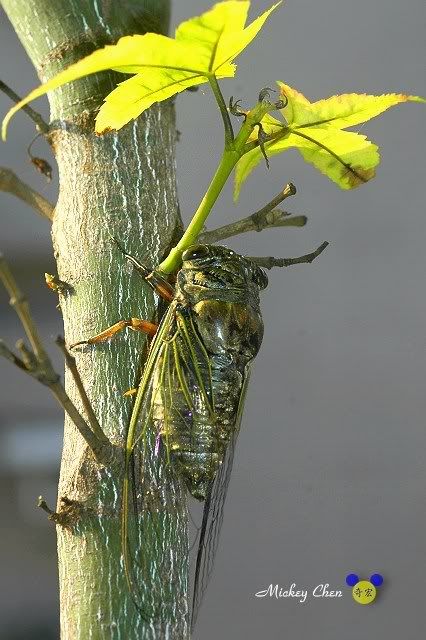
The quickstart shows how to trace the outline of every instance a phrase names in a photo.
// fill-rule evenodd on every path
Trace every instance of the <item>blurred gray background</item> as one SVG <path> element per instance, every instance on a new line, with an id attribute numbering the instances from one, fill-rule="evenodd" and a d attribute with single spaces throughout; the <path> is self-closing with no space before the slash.
<path id="1" fill-rule="evenodd" d="M 344 192 L 303 162 L 296 151 L 273 158 L 269 172 L 261 165 L 243 189 L 240 202 L 234 207 L 231 186 L 226 189 L 209 224 L 215 226 L 252 213 L 292 180 L 299 194 L 286 202 L 288 210 L 309 215 L 306 229 L 267 231 L 230 240 L 230 247 L 251 255 L 293 256 L 309 252 L 326 239 L 332 244 L 315 263 L 272 272 L 263 300 L 265 339 L 254 369 L 228 498 L 222 536 L 214 574 L 199 620 L 196 638 L 318 638 L 354 640 L 362 637 L 415 640 L 424 617 L 426 529 L 426 325 L 425 105 L 406 104 L 365 125 L 361 131 L 380 146 L 383 158 L 375 180 L 352 192 Z M 320 0 L 289 0 L 266 25 L 262 34 L 240 58 L 238 79 L 222 81 L 223 92 L 253 103 L 260 89 L 281 78 L 313 100 L 343 92 L 383 93 L 392 91 L 426 95 L 425 54 L 426 7 L 423 0 Z M 58 638 L 58 606 L 54 529 L 34 504 L 40 492 L 53 504 L 60 460 L 62 414 L 45 389 L 0 360 L 0 492 L 2 505 L 0 559 L 0 639 Z M 62 329 L 54 297 L 44 286 L 43 272 L 55 272 L 48 224 L 10 195 L 0 194 L 0 244 L 30 298 L 34 315 L 47 340 Z M 207 89 L 177 99 L 178 127 L 182 133 L 177 156 L 181 207 L 187 222 L 207 186 L 222 148 L 218 112 Z M 54 202 L 57 191 L 56 179 L 48 186 L 27 161 L 26 150 L 35 129 L 24 114 L 19 114 L 11 126 L 7 144 L 0 143 L 0 165 L 10 167 Z M 7 19 L 0 13 L 1 78 L 23 95 L 37 83 L 35 74 Z M 311 590 L 320 582 L 344 591 L 341 599 L 257 599 L 253 594 L 272 583 Z M 344 577 L 352 571 L 367 579 L 374 571 L 382 573 L 386 581 L 375 604 L 365 608 L 354 603 Z M 0 335 L 11 344 L 23 333 L 0 290 Z M 208 9 L 211 0 L 175 2 L 172 24 Z M 270 1 L 252 2 L 252 17 L 269 6 Z M 33 151 L 48 157 L 48 147 L 38 140 Z M 0 94 L 0 113 L 4 115 L 11 102 Z M 47 114 L 45 98 L 35 106 Z"/>

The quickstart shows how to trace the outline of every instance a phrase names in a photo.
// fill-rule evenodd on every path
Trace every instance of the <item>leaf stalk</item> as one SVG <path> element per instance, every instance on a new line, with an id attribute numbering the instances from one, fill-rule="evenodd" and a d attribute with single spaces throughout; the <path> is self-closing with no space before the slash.
<path id="1" fill-rule="evenodd" d="M 209 82 L 213 93 L 221 113 L 225 131 L 225 149 L 230 147 L 234 139 L 234 133 L 231 121 L 229 116 L 229 112 L 227 107 L 216 76 L 214 74 L 209 77 Z"/>

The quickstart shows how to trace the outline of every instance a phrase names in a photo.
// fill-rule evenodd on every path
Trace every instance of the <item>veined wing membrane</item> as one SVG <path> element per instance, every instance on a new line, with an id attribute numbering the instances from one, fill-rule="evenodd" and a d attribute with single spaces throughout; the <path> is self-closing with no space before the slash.
<path id="1" fill-rule="evenodd" d="M 127 583 L 134 602 L 140 614 L 146 622 L 159 622 L 176 619 L 186 614 L 185 596 L 188 555 L 186 547 L 176 554 L 176 542 L 182 539 L 181 532 L 187 525 L 184 488 L 165 455 L 164 447 L 158 447 L 158 434 L 154 418 L 154 409 L 162 392 L 158 384 L 164 376 L 168 343 L 166 338 L 173 331 L 174 315 L 172 305 L 166 313 L 152 342 L 136 398 L 130 422 L 126 448 L 126 460 L 122 499 L 122 553 Z M 178 606 L 180 611 L 170 610 Z"/>
<path id="2" fill-rule="evenodd" d="M 127 442 L 127 458 L 123 489 L 122 538 L 124 563 L 127 581 L 134 601 L 141 615 L 149 622 L 171 619 L 168 609 L 176 599 L 175 588 L 171 575 L 172 567 L 173 534 L 179 521 L 179 500 L 185 501 L 185 489 L 178 469 L 196 457 L 198 443 L 193 424 L 204 422 L 212 423 L 213 417 L 212 384 L 209 357 L 190 318 L 176 310 L 176 304 L 172 303 L 163 319 L 151 346 L 131 417 Z M 211 442 L 211 460 L 218 446 L 213 438 Z M 183 462 L 176 459 L 183 451 Z M 183 558 L 188 562 L 188 548 Z M 209 452 L 204 451 L 207 465 Z M 179 527 L 188 525 L 180 522 Z"/>
<path id="3" fill-rule="evenodd" d="M 215 556 L 217 551 L 223 519 L 225 502 L 232 470 L 236 443 L 239 433 L 247 388 L 250 376 L 251 362 L 246 365 L 244 376 L 244 380 L 239 403 L 237 417 L 233 434 L 226 451 L 225 457 L 212 484 L 204 506 L 202 523 L 195 567 L 191 619 L 191 630 L 195 625 L 199 610 L 213 570 Z"/>

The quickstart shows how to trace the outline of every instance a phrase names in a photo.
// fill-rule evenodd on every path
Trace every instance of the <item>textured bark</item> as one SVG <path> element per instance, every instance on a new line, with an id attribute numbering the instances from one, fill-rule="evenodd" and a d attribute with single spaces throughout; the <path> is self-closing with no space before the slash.
<path id="1" fill-rule="evenodd" d="M 154 311 L 153 297 L 136 274 L 129 273 L 109 234 L 117 236 L 128 251 L 154 266 L 167 250 L 180 229 L 175 180 L 174 153 L 175 130 L 173 108 L 170 103 L 157 106 L 119 132 L 97 137 L 93 134 L 95 113 L 103 98 L 123 76 L 112 73 L 101 73 L 65 86 L 49 96 L 52 122 L 50 138 L 59 167 L 60 193 L 54 216 L 52 236 L 59 277 L 74 289 L 62 302 L 66 343 L 70 343 L 93 335 L 119 319 L 133 316 L 151 318 Z M 176 640 L 186 637 L 187 542 L 185 501 L 177 483 L 171 485 L 172 493 L 161 515 L 167 523 L 159 546 L 145 551 L 151 554 L 151 569 L 154 576 L 160 558 L 167 556 L 168 579 L 173 591 L 173 602 L 167 612 L 167 622 L 156 627 L 144 623 L 129 598 L 120 560 L 120 535 L 119 520 L 122 468 L 99 468 L 73 424 L 66 420 L 58 499 L 58 509 L 64 496 L 73 502 L 70 528 L 58 528 L 58 544 L 61 616 L 61 637 L 65 640 L 155 638 L 172 638 Z M 125 35 L 150 30 L 167 31 L 169 0 L 3 0 L 2 4 L 42 80 L 46 80 L 63 68 L 92 51 Z M 79 371 L 102 428 L 114 443 L 123 444 L 132 402 L 122 398 L 122 392 L 135 384 L 141 364 L 142 337 L 131 332 L 110 344 L 82 349 L 76 354 Z M 66 376 L 67 391 L 78 407 L 83 410 L 70 376 Z"/>

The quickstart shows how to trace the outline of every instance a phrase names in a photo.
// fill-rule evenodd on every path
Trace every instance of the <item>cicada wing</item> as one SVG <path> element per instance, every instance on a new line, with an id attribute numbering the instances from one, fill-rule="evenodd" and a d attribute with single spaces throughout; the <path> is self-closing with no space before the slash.
<path id="1" fill-rule="evenodd" d="M 168 347 L 167 337 L 173 329 L 174 318 L 173 309 L 169 308 L 151 345 L 130 420 L 126 448 L 125 474 L 123 482 L 121 532 L 123 562 L 128 588 L 141 617 L 148 623 L 178 620 L 185 616 L 187 608 L 185 602 L 187 566 L 187 538 L 181 534 L 187 525 L 185 491 L 168 461 L 166 448 L 159 446 L 159 433 L 154 418 L 156 396 L 163 391 L 161 387 Z M 184 548 L 176 549 L 176 544 L 184 544 Z"/>
<path id="2" fill-rule="evenodd" d="M 204 505 L 202 522 L 200 532 L 195 568 L 191 617 L 191 629 L 194 628 L 200 607 L 212 573 L 223 520 L 225 502 L 232 471 L 235 449 L 241 422 L 247 388 L 250 375 L 250 362 L 245 367 L 244 377 L 233 434 L 226 450 L 224 459 L 211 486 Z"/>

